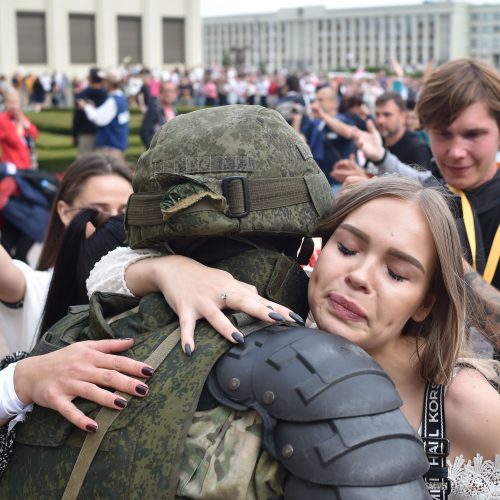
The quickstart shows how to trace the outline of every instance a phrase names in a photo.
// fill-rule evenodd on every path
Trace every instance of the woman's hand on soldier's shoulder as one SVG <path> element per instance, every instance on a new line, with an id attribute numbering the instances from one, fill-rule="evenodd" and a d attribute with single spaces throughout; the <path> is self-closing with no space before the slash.
<path id="1" fill-rule="evenodd" d="M 107 339 L 105 340 L 79 342 L 48 354 L 26 358 L 17 363 L 14 373 L 14 386 L 18 398 L 26 404 L 34 403 L 57 411 L 80 429 L 92 432 L 98 429 L 96 422 L 80 411 L 72 402 L 77 396 L 114 409 L 123 409 L 127 403 L 125 399 L 102 387 L 107 387 L 135 396 L 142 397 L 147 394 L 148 388 L 139 378 L 151 377 L 154 370 L 146 364 L 127 357 L 112 354 L 122 352 L 132 347 L 134 339 Z"/>
<path id="2" fill-rule="evenodd" d="M 223 313 L 224 308 L 244 312 L 263 321 L 271 323 L 287 320 L 303 324 L 302 318 L 287 308 L 260 296 L 254 286 L 237 280 L 228 272 L 205 266 L 187 257 L 176 255 L 172 255 L 141 260 L 129 266 L 125 273 L 125 280 L 130 291 L 137 296 L 160 291 L 168 303 L 178 315 L 181 329 L 181 340 L 184 351 L 189 355 L 195 349 L 194 334 L 197 319 L 206 319 L 220 334 L 233 343 L 242 342 L 243 336 Z"/>

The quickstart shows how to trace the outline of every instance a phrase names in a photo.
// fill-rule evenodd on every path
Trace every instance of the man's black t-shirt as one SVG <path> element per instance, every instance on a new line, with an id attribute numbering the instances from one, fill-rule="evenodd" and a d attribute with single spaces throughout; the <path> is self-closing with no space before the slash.
<path id="1" fill-rule="evenodd" d="M 142 94 L 143 98 L 144 105 L 147 109 L 149 107 L 151 99 L 151 95 L 150 88 L 148 84 L 143 84 L 140 89 L 137 95 L 137 97 Z"/>
<path id="2" fill-rule="evenodd" d="M 107 92 L 104 88 L 87 87 L 80 93 L 75 96 L 75 108 L 73 117 L 72 134 L 74 138 L 81 134 L 96 134 L 97 126 L 87 118 L 85 112 L 77 107 L 77 100 L 81 99 L 92 102 L 96 108 L 103 104 L 107 97 Z"/>
<path id="3" fill-rule="evenodd" d="M 466 195 L 478 219 L 480 228 L 480 236 L 482 237 L 483 247 L 477 251 L 482 250 L 483 265 L 487 261 L 497 229 L 500 224 L 500 169 L 498 169 L 493 179 L 474 189 L 466 192 Z M 498 264 L 491 284 L 500 291 L 500 267 Z"/>
<path id="4" fill-rule="evenodd" d="M 428 164 L 432 156 L 429 146 L 422 141 L 416 134 L 410 131 L 406 130 L 404 134 L 398 142 L 386 148 L 402 162 L 408 165 L 419 164 L 417 165 L 424 166 Z"/>

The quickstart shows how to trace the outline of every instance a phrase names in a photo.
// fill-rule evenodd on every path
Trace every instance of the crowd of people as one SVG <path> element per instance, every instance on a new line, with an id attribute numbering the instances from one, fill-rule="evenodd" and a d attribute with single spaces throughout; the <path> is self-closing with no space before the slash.
<path id="1" fill-rule="evenodd" d="M 202 379 L 188 418 L 173 492 L 187 498 L 293 498 L 294 480 L 305 490 L 348 495 L 352 486 L 373 489 L 376 498 L 404 493 L 450 499 L 495 498 L 500 495 L 500 362 L 494 359 L 500 347 L 500 176 L 497 159 L 500 143 L 500 76 L 497 70 L 477 61 L 462 59 L 443 64 L 419 80 L 407 80 L 395 62 L 395 77 L 320 78 L 315 75 L 239 76 L 234 71 L 204 72 L 197 79 L 174 71 L 159 83 L 149 70 L 139 71 L 135 101 L 143 113 L 141 136 L 147 151 L 141 158 L 134 177 L 124 158 L 128 140 L 130 100 L 120 71 L 91 69 L 87 86 L 76 93 L 73 132 L 81 156 L 66 171 L 54 197 L 37 270 L 23 262 L 31 242 L 13 238 L 8 219 L 3 225 L 0 252 L 0 327 L 12 352 L 0 374 L 0 416 L 6 469 L 0 492 L 12 492 L 25 458 L 22 442 L 13 446 L 13 435 L 34 404 L 57 411 L 83 432 L 100 433 L 100 420 L 82 409 L 78 397 L 121 412 L 135 403 L 130 397 L 157 394 L 162 374 L 180 379 L 179 391 L 207 355 L 199 320 L 205 319 L 221 335 L 218 355 L 208 363 L 207 374 L 218 357 L 231 345 L 231 356 L 257 362 L 244 348 L 252 340 L 242 323 L 232 321 L 226 310 L 241 311 L 266 323 L 305 325 L 340 337 L 379 363 L 401 397 L 401 410 L 410 433 L 421 436 L 430 467 L 423 477 L 394 469 L 391 477 L 375 452 L 352 457 L 351 467 L 376 467 L 381 481 L 352 484 L 345 477 L 325 479 L 326 475 L 307 475 L 308 463 L 293 466 L 273 443 L 282 421 L 333 422 L 342 435 L 342 416 L 304 417 L 304 409 L 290 403 L 285 416 L 274 414 L 269 395 L 252 403 L 237 392 L 241 381 L 232 374 L 229 394 Z M 3 169 L 0 192 L 6 200 L 19 194 L 8 182 L 18 170 L 33 169 L 30 143 L 38 132 L 22 112 L 19 89 L 6 90 L 0 144 Z M 159 331 L 157 315 L 174 324 L 178 315 L 180 348 L 158 366 L 141 354 L 141 335 Z M 364 428 L 368 445 L 378 424 L 364 417 L 389 411 L 369 407 L 349 410 L 356 429 Z M 319 339 L 317 351 L 302 344 L 293 347 L 312 374 L 331 345 Z M 314 248 L 310 237 L 322 236 L 322 249 L 308 283 L 297 263 L 306 264 Z M 146 411 L 129 425 L 148 427 L 160 443 L 171 428 L 151 425 Z M 69 306 L 87 306 L 93 293 L 88 331 L 78 337 L 73 321 L 82 319 L 89 308 L 77 308 L 65 318 Z M 343 392 L 340 401 L 325 391 L 325 405 L 357 404 L 356 391 Z M 93 329 L 100 314 L 112 318 L 104 341 Z M 36 460 L 45 461 L 44 451 L 30 448 L 33 475 L 39 471 Z M 471 338 L 482 339 L 492 349 L 480 358 Z M 39 490 L 61 496 L 68 476 L 61 483 Z M 57 350 L 50 337 L 71 337 L 70 345 Z M 202 105 L 206 108 L 175 117 L 182 105 Z M 41 433 L 35 412 L 22 427 Z M 117 320 L 130 337 L 122 340 L 112 324 Z M 271 366 L 285 359 L 268 351 Z M 324 438 L 327 456 L 335 456 L 329 440 Z M 136 353 L 143 363 L 117 354 Z M 318 365 L 319 379 L 331 373 Z M 29 480 L 19 494 L 29 497 Z M 151 397 L 153 409 L 163 399 Z M 408 463 L 420 456 L 409 452 Z M 214 448 L 221 461 L 211 459 Z M 33 348 L 36 356 L 24 357 Z"/>

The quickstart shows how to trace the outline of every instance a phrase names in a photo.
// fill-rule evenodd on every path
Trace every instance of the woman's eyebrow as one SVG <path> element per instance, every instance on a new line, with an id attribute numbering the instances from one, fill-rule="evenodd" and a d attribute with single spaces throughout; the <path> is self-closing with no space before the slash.
<path id="1" fill-rule="evenodd" d="M 105 209 L 109 208 L 109 204 L 105 203 L 93 202 L 95 203 L 90 203 L 89 206 L 96 207 L 103 209 Z"/>
<path id="2" fill-rule="evenodd" d="M 391 255 L 400 259 L 408 262 L 416 267 L 424 273 L 425 273 L 425 269 L 418 259 L 400 250 L 392 248 L 387 252 Z M 342 223 L 339 227 L 339 229 L 344 229 L 350 232 L 360 239 L 366 243 L 369 243 L 370 239 L 369 235 L 356 227 L 346 223 Z"/>
<path id="3" fill-rule="evenodd" d="M 367 243 L 370 241 L 370 237 L 367 234 L 356 227 L 349 224 L 343 223 L 339 226 L 339 229 L 344 229 L 350 232 L 362 240 Z"/>
<path id="4" fill-rule="evenodd" d="M 423 266 L 418 259 L 408 254 L 397 249 L 392 248 L 388 250 L 388 254 L 405 261 L 415 266 L 425 274 L 425 270 Z"/>

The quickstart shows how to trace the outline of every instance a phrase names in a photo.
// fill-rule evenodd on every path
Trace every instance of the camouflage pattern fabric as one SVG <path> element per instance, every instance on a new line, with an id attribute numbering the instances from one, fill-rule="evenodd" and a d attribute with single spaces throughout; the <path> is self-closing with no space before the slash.
<path id="1" fill-rule="evenodd" d="M 319 219 L 331 211 L 334 201 L 328 181 L 313 159 L 310 149 L 277 112 L 258 106 L 233 105 L 197 111 L 180 116 L 166 123 L 156 134 L 149 149 L 140 157 L 134 182 L 134 195 L 130 197 L 126 221 L 129 243 L 132 248 L 148 247 L 157 242 L 171 241 L 180 237 L 205 236 L 221 236 L 256 233 L 308 236 L 317 236 Z M 248 213 L 239 217 L 229 216 L 233 205 L 239 207 L 237 211 L 243 210 L 248 200 Z"/>
<path id="2" fill-rule="evenodd" d="M 211 500 L 224 499 L 266 499 L 282 495 L 282 488 L 279 479 L 280 466 L 268 453 L 262 450 L 262 438 L 263 426 L 261 418 L 256 412 L 252 411 L 242 413 L 220 406 L 212 410 L 196 413 L 189 430 L 181 465 L 177 494 L 183 498 Z"/>
<path id="3" fill-rule="evenodd" d="M 240 498 L 269 498 L 270 494 L 279 492 L 278 467 L 260 448 L 260 418 L 252 413 L 240 414 L 221 408 L 197 415 L 191 423 L 205 378 L 214 363 L 230 344 L 202 320 L 196 328 L 197 348 L 191 359 L 184 355 L 179 347 L 174 349 L 148 382 L 150 390 L 146 399 L 133 398 L 111 426 L 91 466 L 78 498 L 174 498 L 177 493 L 180 497 L 229 499 Z M 19 499 L 44 499 L 61 497 L 85 435 L 56 412 L 37 406 L 25 424 L 19 425 L 14 455 L 0 483 L 0 498 Z M 92 297 L 89 312 L 76 312 L 68 315 L 47 332 L 32 354 L 47 352 L 81 340 L 117 337 L 133 337 L 136 344 L 125 354 L 136 359 L 145 359 L 178 325 L 177 317 L 160 294 L 152 294 L 140 300 L 119 295 L 98 293 Z M 307 277 L 294 261 L 271 250 L 251 250 L 220 262 L 219 267 L 232 273 L 239 279 L 255 284 L 260 294 L 303 312 L 307 307 L 306 301 Z M 99 408 L 93 403 L 78 401 L 78 408 L 94 417 Z"/>

